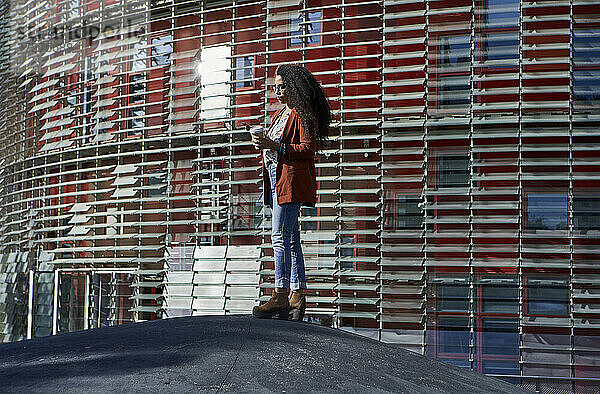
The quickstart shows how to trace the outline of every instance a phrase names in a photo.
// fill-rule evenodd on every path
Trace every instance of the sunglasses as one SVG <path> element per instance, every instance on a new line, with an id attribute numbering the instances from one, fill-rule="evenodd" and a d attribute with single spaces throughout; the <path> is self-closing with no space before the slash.
<path id="1" fill-rule="evenodd" d="M 273 84 L 273 90 L 276 91 L 281 91 L 286 89 L 284 88 L 286 88 L 284 84 L 278 84 L 280 85 L 275 84 L 274 86 Z"/>

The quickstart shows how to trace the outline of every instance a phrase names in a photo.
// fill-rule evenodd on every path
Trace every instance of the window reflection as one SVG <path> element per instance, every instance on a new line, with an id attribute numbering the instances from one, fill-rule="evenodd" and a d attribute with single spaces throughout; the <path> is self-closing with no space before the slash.
<path id="1" fill-rule="evenodd" d="M 498 355 L 517 356 L 519 353 L 519 341 L 518 320 L 510 318 L 483 318 L 481 321 L 481 326 L 477 333 L 481 336 L 481 348 L 482 354 L 491 355 Z"/>
<path id="2" fill-rule="evenodd" d="M 299 37 L 304 34 L 302 22 L 309 22 L 305 24 L 307 29 L 307 45 L 318 44 L 321 42 L 321 37 L 319 33 L 321 33 L 321 11 L 310 11 L 312 12 L 301 13 L 298 18 L 292 18 L 290 22 L 292 29 L 290 33 L 291 38 L 290 41 L 290 46 L 302 46 L 302 37 Z"/>
<path id="3" fill-rule="evenodd" d="M 233 195 L 233 226 L 235 230 L 254 230 L 260 228 L 262 219 L 261 210 L 263 206 L 260 193 L 240 193 Z"/>
<path id="4" fill-rule="evenodd" d="M 444 283 L 439 285 L 438 290 L 438 305 L 439 311 L 446 312 L 469 312 L 469 290 L 468 280 L 467 280 L 456 283 Z"/>
<path id="5" fill-rule="evenodd" d="M 483 6 L 483 13 L 482 18 L 486 28 L 497 28 L 518 27 L 519 19 L 520 0 L 485 0 Z"/>
<path id="6" fill-rule="evenodd" d="M 542 277 L 532 277 L 527 279 L 527 313 L 532 315 L 555 316 L 566 316 L 569 312 L 569 292 L 567 279 Z"/>
<path id="7" fill-rule="evenodd" d="M 439 61 L 441 71 L 451 71 L 458 67 L 463 67 L 470 62 L 470 36 L 464 35 L 459 36 L 444 36 L 440 38 Z"/>
<path id="8" fill-rule="evenodd" d="M 518 53 L 519 43 L 518 32 L 500 32 L 496 33 L 489 33 L 481 34 L 476 41 L 476 55 L 478 61 L 488 61 L 511 60 L 517 61 L 519 58 L 519 51 Z"/>
<path id="9" fill-rule="evenodd" d="M 172 37 L 170 35 L 153 38 L 151 42 L 152 43 L 151 52 L 151 66 L 161 66 L 168 65 L 170 61 L 169 59 L 172 52 Z"/>
<path id="10" fill-rule="evenodd" d="M 460 354 L 469 355 L 470 337 L 470 333 L 468 329 L 468 318 L 460 317 L 440 317 L 438 329 L 439 329 L 438 345 L 440 353 L 444 353 L 456 355 Z"/>
<path id="11" fill-rule="evenodd" d="M 204 120 L 217 120 L 226 118 L 228 113 L 230 86 L 231 75 L 228 69 L 230 69 L 231 45 L 220 45 L 202 49 L 201 60 L 197 70 L 201 80 L 201 110 L 200 117 Z"/>
<path id="12" fill-rule="evenodd" d="M 567 195 L 563 193 L 561 194 L 528 194 L 526 197 L 527 213 L 526 228 L 533 230 L 552 230 L 567 229 Z"/>
<path id="13" fill-rule="evenodd" d="M 573 94 L 576 105 L 597 106 L 600 102 L 600 29 L 595 28 L 589 29 L 575 29 L 573 33 L 573 60 L 574 64 L 573 79 Z"/>
<path id="14" fill-rule="evenodd" d="M 470 369 L 473 360 L 472 368 L 482 373 L 516 375 L 520 373 L 519 364 L 520 344 L 519 325 L 519 282 L 516 275 L 475 275 L 472 279 L 468 276 L 454 277 L 442 275 L 430 277 L 430 296 L 428 306 L 432 317 L 427 334 L 427 347 L 429 355 L 451 364 Z M 474 301 L 470 304 L 470 284 L 474 285 Z"/>
<path id="15" fill-rule="evenodd" d="M 419 205 L 421 201 L 421 196 L 402 195 L 398 193 L 391 192 L 386 196 L 385 203 L 384 228 L 387 230 L 414 229 L 418 229 L 422 227 L 423 219 L 423 213 Z"/>
<path id="16" fill-rule="evenodd" d="M 252 78 L 254 78 L 254 56 L 243 56 L 236 58 L 235 75 L 236 84 L 235 85 L 236 89 L 239 89 L 253 86 Z"/>
<path id="17" fill-rule="evenodd" d="M 480 294 L 481 312 L 490 313 L 518 313 L 518 293 L 519 289 L 516 277 L 499 277 L 489 278 L 485 277 L 481 279 L 480 288 Z"/>
<path id="18" fill-rule="evenodd" d="M 438 180 L 437 184 L 439 188 L 464 187 L 468 187 L 469 185 L 470 172 L 469 167 L 469 157 L 464 156 L 444 155 L 439 157 L 438 162 L 438 172 L 437 170 Z"/>
<path id="19" fill-rule="evenodd" d="M 595 230 L 600 230 L 600 195 L 575 195 L 573 198 L 573 228 L 576 230 L 586 231 Z"/>
<path id="20" fill-rule="evenodd" d="M 433 73 L 432 89 L 433 97 L 436 101 L 435 108 L 439 110 L 462 111 L 467 110 L 470 105 L 471 83 L 470 58 L 471 60 L 471 46 L 470 35 L 453 35 L 451 36 L 440 36 L 432 41 L 434 44 L 432 48 L 433 52 L 432 57 L 434 67 L 432 67 Z"/>

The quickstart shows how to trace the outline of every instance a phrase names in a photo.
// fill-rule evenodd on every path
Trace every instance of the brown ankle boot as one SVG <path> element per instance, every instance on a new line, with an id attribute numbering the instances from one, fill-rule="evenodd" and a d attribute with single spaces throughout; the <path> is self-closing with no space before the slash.
<path id="1" fill-rule="evenodd" d="M 304 294 L 299 291 L 291 291 L 289 299 L 290 310 L 289 314 L 289 319 L 295 321 L 302 321 L 305 312 L 306 306 L 306 302 Z"/>
<path id="2" fill-rule="evenodd" d="M 288 292 L 278 292 L 274 290 L 270 299 L 264 304 L 260 306 L 255 306 L 253 309 L 253 316 L 260 318 L 270 318 L 277 315 L 280 319 L 287 319 L 288 317 L 290 307 L 289 305 Z"/>

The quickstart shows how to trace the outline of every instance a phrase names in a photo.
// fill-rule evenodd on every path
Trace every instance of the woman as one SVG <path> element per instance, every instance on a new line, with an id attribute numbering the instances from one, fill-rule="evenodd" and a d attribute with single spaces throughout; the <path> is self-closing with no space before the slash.
<path id="1" fill-rule="evenodd" d="M 297 321 L 303 318 L 306 303 L 303 291 L 306 287 L 304 260 L 300 243 L 298 219 L 301 205 L 314 206 L 316 202 L 316 173 L 314 159 L 317 148 L 323 147 L 327 138 L 328 130 L 331 119 L 331 109 L 321 86 L 306 68 L 294 65 L 282 65 L 277 68 L 274 84 L 274 91 L 278 100 L 284 107 L 276 112 L 266 136 L 253 135 L 252 140 L 255 147 L 263 150 L 263 161 L 264 202 L 272 208 L 272 241 L 275 264 L 275 288 L 269 301 L 263 305 L 254 307 L 253 315 L 260 318 L 270 318 L 276 316 L 286 319 L 291 313 L 291 319 Z"/>

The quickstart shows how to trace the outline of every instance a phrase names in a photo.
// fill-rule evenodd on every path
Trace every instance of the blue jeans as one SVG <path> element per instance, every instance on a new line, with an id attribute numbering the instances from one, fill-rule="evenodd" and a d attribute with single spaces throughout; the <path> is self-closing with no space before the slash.
<path id="1" fill-rule="evenodd" d="M 298 220 L 301 204 L 300 202 L 285 203 L 280 205 L 278 204 L 275 186 L 276 184 L 276 164 L 267 164 L 267 169 L 269 174 L 271 187 L 270 191 L 264 191 L 271 193 L 271 199 L 270 206 L 272 210 L 272 229 L 271 240 L 274 254 L 275 268 L 275 286 L 279 288 L 287 288 L 293 290 L 306 289 L 305 269 L 303 255 L 300 242 L 299 225 Z"/>

